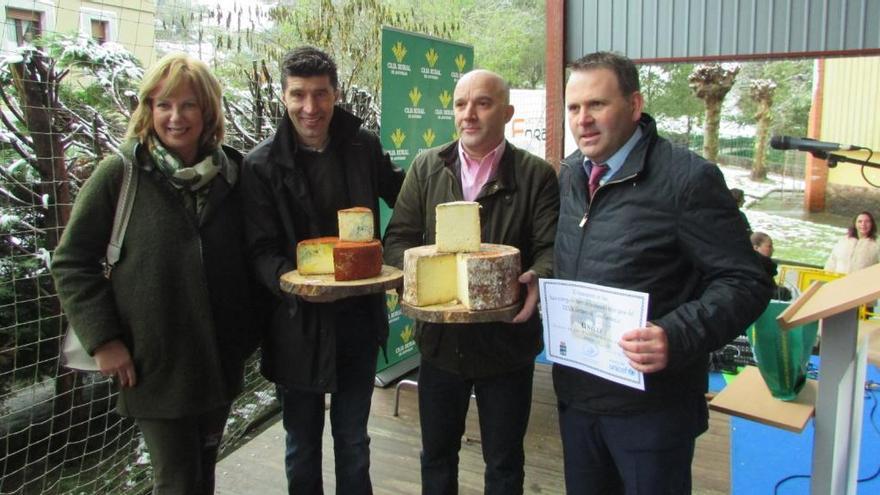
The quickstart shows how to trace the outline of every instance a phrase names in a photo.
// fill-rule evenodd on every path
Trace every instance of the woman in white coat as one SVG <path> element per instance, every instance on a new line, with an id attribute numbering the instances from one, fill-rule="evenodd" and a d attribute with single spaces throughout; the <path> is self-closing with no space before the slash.
<path id="1" fill-rule="evenodd" d="M 867 211 L 862 211 L 854 218 L 853 223 L 848 229 L 846 237 L 840 240 L 833 249 L 825 265 L 825 270 L 842 273 L 849 273 L 857 271 L 874 264 L 880 262 L 880 246 L 877 242 L 877 228 L 872 214 Z"/>

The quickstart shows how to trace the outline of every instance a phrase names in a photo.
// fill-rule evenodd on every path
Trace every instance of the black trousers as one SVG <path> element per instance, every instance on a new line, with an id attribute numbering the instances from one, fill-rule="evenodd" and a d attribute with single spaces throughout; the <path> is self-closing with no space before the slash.
<path id="1" fill-rule="evenodd" d="M 418 393 L 422 439 L 421 470 L 422 495 L 453 495 L 458 493 L 458 471 L 459 455 L 472 389 L 477 400 L 483 458 L 486 465 L 483 495 L 517 495 L 523 493 L 524 471 L 524 453 L 523 442 L 530 413 L 534 363 L 509 372 L 486 378 L 470 379 L 435 367 L 423 360 L 420 369 Z"/>
<path id="2" fill-rule="evenodd" d="M 659 410 L 627 415 L 600 415 L 573 408 L 562 402 L 558 403 L 560 430 L 563 446 L 566 492 L 571 495 L 612 495 L 616 494 L 637 495 L 679 495 L 691 493 L 691 469 L 696 437 L 708 428 L 708 413 L 705 400 L 701 395 L 695 394 L 681 402 Z"/>

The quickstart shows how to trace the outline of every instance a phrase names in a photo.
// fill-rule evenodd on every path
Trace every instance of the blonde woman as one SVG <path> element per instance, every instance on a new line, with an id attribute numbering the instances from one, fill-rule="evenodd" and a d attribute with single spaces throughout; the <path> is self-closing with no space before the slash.
<path id="1" fill-rule="evenodd" d="M 243 363 L 259 330 L 253 328 L 248 277 L 243 249 L 244 232 L 238 188 L 240 153 L 222 145 L 224 129 L 220 84 L 203 63 L 183 54 L 170 54 L 159 61 L 146 73 L 140 89 L 140 103 L 133 115 L 121 153 L 134 164 L 138 185 L 120 259 L 108 281 L 102 274 L 102 260 L 111 231 L 123 170 L 123 159 L 116 154 L 102 161 L 80 192 L 65 231 L 55 253 L 52 270 L 63 307 L 85 348 L 94 356 L 103 374 L 113 378 L 119 389 L 116 407 L 120 415 L 133 417 L 142 430 L 154 471 L 154 494 L 213 494 L 216 455 L 232 400 L 241 391 Z"/>

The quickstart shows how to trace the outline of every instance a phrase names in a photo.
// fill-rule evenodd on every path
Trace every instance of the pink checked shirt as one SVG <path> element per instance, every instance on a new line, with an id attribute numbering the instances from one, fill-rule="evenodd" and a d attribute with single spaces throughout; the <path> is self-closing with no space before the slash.
<path id="1" fill-rule="evenodd" d="M 459 144 L 459 155 L 461 167 L 461 181 L 464 200 L 469 201 L 474 201 L 482 188 L 490 178 L 494 175 L 503 153 L 506 146 L 506 140 L 502 139 L 499 145 L 479 160 L 469 157 L 463 147 Z"/>

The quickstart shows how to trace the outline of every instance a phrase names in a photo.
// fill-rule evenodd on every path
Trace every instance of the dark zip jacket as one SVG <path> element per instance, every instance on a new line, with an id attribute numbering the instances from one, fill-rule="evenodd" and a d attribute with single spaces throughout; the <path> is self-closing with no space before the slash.
<path id="1" fill-rule="evenodd" d="M 763 312 L 770 298 L 772 283 L 750 244 L 746 228 L 719 169 L 701 157 L 658 136 L 654 120 L 644 113 L 640 123 L 644 133 L 619 171 L 597 190 L 591 204 L 587 199 L 587 177 L 582 165 L 584 157 L 579 151 L 566 158 L 559 173 L 561 205 L 555 245 L 555 277 L 649 293 L 648 319 L 667 332 L 670 354 L 667 369 L 646 376 L 646 391 L 642 392 L 569 367 L 554 365 L 554 384 L 560 400 L 590 412 L 616 414 L 646 411 L 690 397 L 701 396 L 707 389 L 708 354 L 738 336 Z"/>
<path id="2" fill-rule="evenodd" d="M 263 340 L 261 370 L 266 378 L 278 384 L 307 391 L 332 392 L 336 390 L 336 334 L 341 325 L 352 326 L 375 337 L 383 346 L 389 332 L 384 293 L 347 299 L 331 303 L 309 303 L 283 293 L 279 286 L 280 275 L 296 269 L 296 245 L 299 241 L 320 236 L 313 198 L 305 173 L 296 161 L 296 142 L 292 123 L 286 115 L 280 122 L 275 134 L 258 145 L 245 157 L 242 176 L 248 248 L 259 282 L 273 294 L 271 324 Z M 375 134 L 362 128 L 360 119 L 337 106 L 329 127 L 330 143 L 343 164 L 346 184 L 339 184 L 339 195 L 348 191 L 349 206 L 363 206 L 373 209 L 375 232 L 379 232 L 379 197 L 393 207 L 404 176 L 402 170 L 393 166 Z M 364 352 L 376 352 L 377 346 Z"/>

